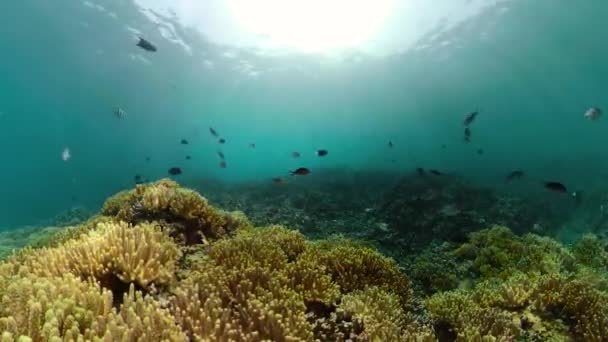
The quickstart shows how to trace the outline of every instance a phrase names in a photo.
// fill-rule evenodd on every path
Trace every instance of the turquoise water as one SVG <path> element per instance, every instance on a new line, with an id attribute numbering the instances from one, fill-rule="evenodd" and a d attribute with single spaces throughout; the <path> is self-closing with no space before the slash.
<path id="1" fill-rule="evenodd" d="M 573 4 L 548 0 L 501 2 L 445 31 L 440 25 L 427 31 L 407 51 L 380 56 L 352 53 L 334 59 L 310 54 L 264 55 L 252 50 L 211 42 L 191 27 L 181 27 L 177 18 L 163 18 L 163 23 L 171 23 L 187 48 L 162 36 L 158 27 L 131 1 L 98 1 L 103 11 L 91 3 L 63 0 L 53 1 L 27 0 L 1 2 L 0 62 L 0 145 L 2 149 L 0 228 L 34 223 L 76 205 L 95 209 L 111 194 L 132 186 L 135 173 L 151 180 L 166 177 L 169 167 L 180 166 L 185 173 L 174 178 L 191 187 L 203 181 L 235 183 L 246 181 L 266 182 L 300 166 L 310 167 L 313 179 L 324 168 L 410 172 L 419 166 L 456 173 L 471 181 L 505 190 L 504 175 L 514 169 L 524 169 L 529 177 L 507 191 L 542 192 L 541 180 L 559 180 L 572 189 L 600 192 L 607 186 L 606 118 L 591 123 L 582 116 L 590 106 L 608 108 L 605 83 L 608 76 L 605 19 L 608 12 L 608 2 L 597 0 Z M 479 109 L 470 145 L 462 142 L 462 120 L 468 112 Z M 135 46 L 134 34 L 129 28 L 137 29 L 160 49 L 157 53 L 148 53 Z M 220 147 L 207 131 L 211 125 L 228 141 Z M 219 169 L 216 153 L 219 147 L 226 154 L 228 168 Z M 118 119 L 111 113 L 116 106 L 128 112 L 126 118 Z M 68 146 L 73 158 L 63 162 L 60 152 Z M 313 153 L 317 149 L 327 149 L 330 155 L 320 159 Z M 295 161 L 290 152 L 301 151 L 302 157 Z M 180 139 L 188 139 L 190 145 L 180 145 Z M 386 146 L 389 140 L 396 144 L 392 150 Z M 486 152 L 480 156 L 475 152 L 480 147 Z"/>

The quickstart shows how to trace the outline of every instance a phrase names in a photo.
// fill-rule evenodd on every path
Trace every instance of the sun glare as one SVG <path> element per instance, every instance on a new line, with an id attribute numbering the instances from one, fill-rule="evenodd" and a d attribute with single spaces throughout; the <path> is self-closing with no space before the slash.
<path id="1" fill-rule="evenodd" d="M 293 48 L 307 52 L 325 52 L 329 50 L 358 47 L 373 37 L 374 33 L 378 30 L 390 13 L 395 0 L 247 0 L 229 0 L 229 5 L 239 24 L 246 30 L 269 40 L 272 45 Z"/>

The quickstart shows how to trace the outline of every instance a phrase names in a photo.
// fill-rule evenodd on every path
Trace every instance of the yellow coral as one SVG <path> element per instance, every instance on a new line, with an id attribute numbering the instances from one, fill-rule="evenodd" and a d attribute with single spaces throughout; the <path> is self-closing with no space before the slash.
<path id="1" fill-rule="evenodd" d="M 135 292 L 133 286 L 123 300 L 120 310 L 113 308 L 113 297 L 111 292 L 95 284 L 82 281 L 70 274 L 59 277 L 39 277 L 32 275 L 11 277 L 9 286 L 1 290 L 0 309 L 0 328 L 3 332 L 3 338 L 11 336 L 21 336 L 19 340 L 28 338 L 34 341 L 77 340 L 96 340 L 153 341 L 184 341 L 185 337 L 178 328 L 172 316 L 166 311 L 159 308 L 158 304 L 149 297 L 143 297 L 140 292 Z"/>
<path id="2" fill-rule="evenodd" d="M 72 273 L 83 278 L 93 277 L 109 288 L 113 288 L 114 277 L 125 283 L 136 282 L 139 286 L 146 287 L 151 283 L 166 284 L 173 280 L 176 260 L 181 253 L 171 238 L 162 233 L 160 229 L 150 224 L 144 224 L 132 227 L 124 223 L 100 223 L 97 229 L 92 231 L 78 239 L 73 239 L 56 248 L 46 248 L 34 251 L 23 260 L 23 264 L 36 274 L 46 276 L 59 276 L 66 273 Z"/>

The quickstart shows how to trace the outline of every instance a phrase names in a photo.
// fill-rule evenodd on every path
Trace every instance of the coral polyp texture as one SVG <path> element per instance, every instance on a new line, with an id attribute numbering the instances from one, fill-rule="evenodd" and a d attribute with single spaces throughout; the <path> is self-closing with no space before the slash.
<path id="1" fill-rule="evenodd" d="M 397 262 L 365 244 L 342 237 L 311 241 L 298 231 L 279 225 L 255 227 L 239 212 L 228 213 L 211 206 L 204 197 L 169 180 L 162 180 L 119 193 L 106 202 L 100 214 L 76 226 L 47 230 L 29 247 L 17 251 L 0 263 L 0 341 L 403 341 L 407 342 L 456 341 L 608 341 L 608 287 L 606 246 L 599 237 L 587 235 L 571 247 L 566 247 L 551 239 L 531 234 L 518 236 L 505 227 L 497 226 L 471 233 L 466 242 L 432 245 L 408 261 Z"/>

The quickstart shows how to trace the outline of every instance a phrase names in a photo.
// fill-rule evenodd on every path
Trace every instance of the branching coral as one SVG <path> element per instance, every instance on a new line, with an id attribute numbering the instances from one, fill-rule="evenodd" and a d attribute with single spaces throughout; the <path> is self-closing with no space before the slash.
<path id="1" fill-rule="evenodd" d="M 459 262 L 453 252 L 453 246 L 447 243 L 440 245 L 432 245 L 428 247 L 420 254 L 406 267 L 406 271 L 412 282 L 419 286 L 422 291 L 427 294 L 454 289 L 468 278 L 468 263 Z"/>
<path id="2" fill-rule="evenodd" d="M 5 337 L 19 338 L 20 341 L 28 338 L 34 341 L 80 340 L 133 341 L 184 341 L 185 337 L 180 331 L 173 318 L 167 311 L 160 309 L 157 303 L 149 297 L 144 297 L 131 286 L 129 293 L 124 296 L 120 310 L 113 309 L 113 296 L 111 292 L 92 283 L 85 282 L 69 274 L 59 277 L 39 277 L 31 275 L 12 276 L 8 279 L 9 285 L 0 290 L 0 327 Z"/>
<path id="3" fill-rule="evenodd" d="M 205 198 L 193 190 L 182 188 L 175 182 L 168 179 L 164 179 L 154 183 L 139 185 L 133 190 L 116 194 L 105 203 L 102 209 L 102 214 L 116 218 L 133 224 L 145 221 L 159 221 L 174 237 L 179 238 L 185 245 L 191 245 L 222 237 L 239 229 L 252 226 L 241 212 L 227 213 L 212 207 Z"/>
<path id="4" fill-rule="evenodd" d="M 372 248 L 356 244 L 348 240 L 337 240 L 329 244 L 325 243 L 313 244 L 304 254 L 301 258 L 310 258 L 326 268 L 334 281 L 339 285 L 342 292 L 347 293 L 356 290 L 361 290 L 368 286 L 378 286 L 393 292 L 398 295 L 403 306 L 407 306 L 411 297 L 411 289 L 409 281 L 399 270 L 397 265 L 393 260 L 383 256 Z"/>
<path id="5" fill-rule="evenodd" d="M 116 289 L 116 280 L 127 284 L 133 282 L 142 287 L 146 287 L 151 283 L 166 284 L 172 281 L 175 273 L 175 264 L 180 252 L 176 244 L 158 228 L 150 224 L 144 224 L 132 227 L 124 223 L 102 223 L 95 229 L 80 238 L 67 241 L 62 246 L 53 248 L 45 248 L 33 251 L 28 255 L 24 256 L 22 262 L 32 273 L 43 276 L 59 276 L 66 273 L 72 273 L 84 279 L 92 277 L 110 289 Z"/>
<path id="6" fill-rule="evenodd" d="M 504 279 L 517 272 L 533 272 L 548 273 L 573 270 L 574 266 L 574 259 L 570 252 L 553 240 L 532 234 L 519 237 L 512 233 L 508 228 L 501 226 L 495 226 L 489 229 L 483 230 L 470 234 L 469 241 L 455 250 L 455 254 L 463 259 L 472 261 L 472 268 L 482 278 L 500 277 Z"/>
<path id="7" fill-rule="evenodd" d="M 608 244 L 592 234 L 586 234 L 575 244 L 572 251 L 577 261 L 584 265 L 592 268 L 600 272 L 608 272 Z"/>

